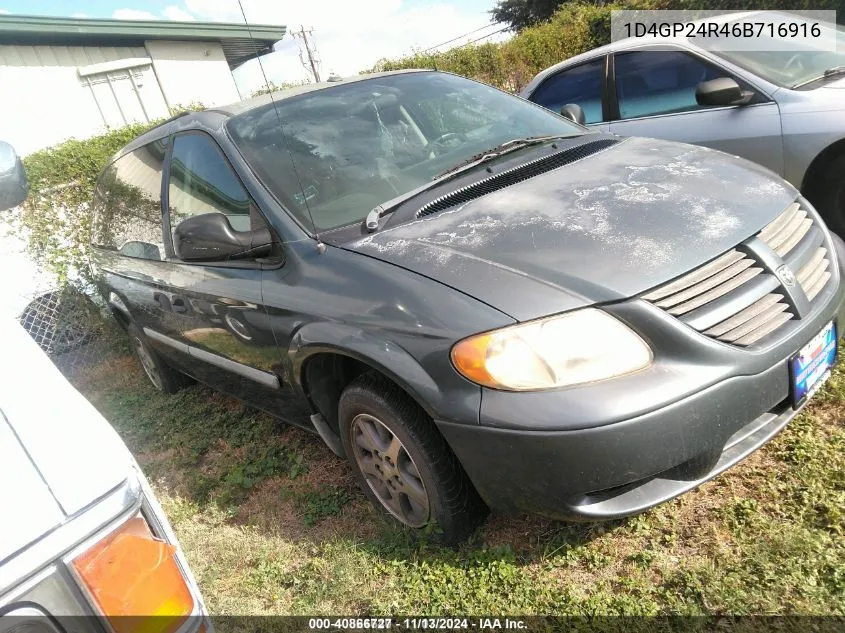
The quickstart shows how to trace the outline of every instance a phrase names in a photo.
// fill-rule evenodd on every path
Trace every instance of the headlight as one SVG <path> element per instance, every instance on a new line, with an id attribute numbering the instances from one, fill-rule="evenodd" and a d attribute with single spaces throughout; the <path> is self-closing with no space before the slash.
<path id="1" fill-rule="evenodd" d="M 473 382 L 491 388 L 518 391 L 540 390 L 573 385 L 602 380 L 630 373 L 647 367 L 652 361 L 651 349 L 635 332 L 605 312 L 593 308 L 589 308 L 473 336 L 456 343 L 451 352 L 453 364 L 460 373 Z"/>

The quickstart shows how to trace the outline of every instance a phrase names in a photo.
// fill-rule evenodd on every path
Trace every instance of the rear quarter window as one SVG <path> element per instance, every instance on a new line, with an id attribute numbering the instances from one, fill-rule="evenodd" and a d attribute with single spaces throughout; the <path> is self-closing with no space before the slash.
<path id="1" fill-rule="evenodd" d="M 161 184 L 166 145 L 163 141 L 156 141 L 119 158 L 107 167 L 99 178 L 93 201 L 94 216 L 92 230 L 92 244 L 97 247 L 114 251 L 126 256 L 144 259 L 162 260 L 166 257 L 163 241 L 161 201 Z"/>

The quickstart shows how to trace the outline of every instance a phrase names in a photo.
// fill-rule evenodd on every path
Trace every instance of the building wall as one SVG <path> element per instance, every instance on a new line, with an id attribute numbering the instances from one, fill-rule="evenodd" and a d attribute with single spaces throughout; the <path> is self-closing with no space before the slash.
<path id="1" fill-rule="evenodd" d="M 147 41 L 145 47 L 92 47 L 0 45 L 0 84 L 3 94 L 0 104 L 0 138 L 12 144 L 22 156 L 72 137 L 85 138 L 128 123 L 148 121 L 169 116 L 168 106 L 202 103 L 207 106 L 221 105 L 239 100 L 238 92 L 219 43 Z"/>
<path id="2" fill-rule="evenodd" d="M 95 64 L 129 58 L 148 57 L 144 48 L 40 46 L 0 46 L 0 84 L 3 90 L 3 97 L 0 101 L 0 138 L 13 144 L 19 153 L 26 154 L 69 137 L 86 137 L 105 128 L 103 116 L 98 109 L 94 94 L 79 77 L 77 69 Z M 99 85 L 93 89 L 99 97 L 107 86 Z M 114 115 L 106 105 L 107 116 Z"/>
<path id="3" fill-rule="evenodd" d="M 236 85 L 221 47 L 219 43 L 203 42 L 177 42 L 160 40 L 144 42 L 157 75 L 170 106 L 183 105 L 199 102 L 206 106 L 218 106 L 235 102 L 240 99 Z"/>

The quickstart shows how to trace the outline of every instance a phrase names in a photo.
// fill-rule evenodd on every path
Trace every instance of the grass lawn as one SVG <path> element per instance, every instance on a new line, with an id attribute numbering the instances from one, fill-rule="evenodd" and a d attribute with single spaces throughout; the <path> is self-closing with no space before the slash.
<path id="1" fill-rule="evenodd" d="M 845 372 L 839 369 L 812 405 L 772 442 L 733 469 L 695 491 L 638 517 L 604 524 L 570 525 L 532 516 L 492 515 L 471 541 L 454 551 L 412 538 L 382 521 L 357 489 L 349 469 L 316 438 L 199 385 L 172 396 L 161 395 L 150 386 L 133 357 L 116 351 L 100 364 L 76 376 L 74 383 L 115 426 L 148 474 L 179 537 L 213 614 L 441 614 L 445 615 L 498 614 L 671 614 L 748 613 L 845 614 Z"/>

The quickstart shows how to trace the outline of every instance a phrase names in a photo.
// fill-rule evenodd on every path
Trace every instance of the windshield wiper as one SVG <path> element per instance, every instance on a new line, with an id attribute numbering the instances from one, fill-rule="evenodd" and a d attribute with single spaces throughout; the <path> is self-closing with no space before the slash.
<path id="1" fill-rule="evenodd" d="M 447 175 L 454 175 L 475 167 L 488 161 L 513 151 L 527 147 L 544 143 L 550 141 L 569 137 L 564 135 L 555 135 L 551 136 L 536 136 L 510 140 L 487 150 L 485 150 L 449 168 L 434 178 L 437 179 Z"/>
<path id="2" fill-rule="evenodd" d="M 820 80 L 840 75 L 845 74 L 845 65 L 841 65 L 830 68 L 823 71 L 822 75 L 813 78 L 792 86 L 793 89 L 800 88 L 809 84 L 811 84 Z"/>
<path id="3" fill-rule="evenodd" d="M 426 191 L 435 187 L 441 183 L 450 179 L 456 174 L 449 174 L 438 178 L 423 185 L 391 199 L 378 205 L 367 214 L 365 221 L 365 225 L 368 232 L 372 233 L 378 229 L 379 220 L 386 215 L 393 212 L 403 204 L 412 198 Z"/>
<path id="4" fill-rule="evenodd" d="M 407 201 L 428 190 L 432 189 L 440 184 L 453 178 L 464 172 L 492 159 L 515 150 L 563 138 L 568 138 L 573 135 L 554 135 L 552 136 L 538 136 L 511 140 L 476 155 L 452 167 L 435 177 L 429 182 L 378 205 L 368 213 L 364 222 L 368 232 L 375 232 L 378 228 L 379 220 L 386 215 L 393 212 Z"/>

